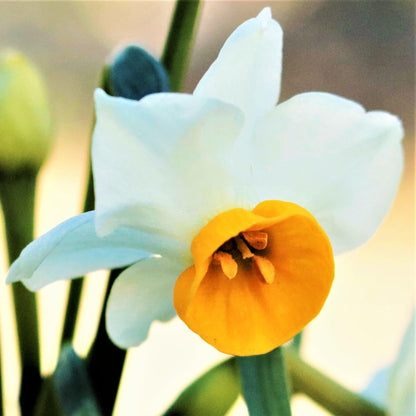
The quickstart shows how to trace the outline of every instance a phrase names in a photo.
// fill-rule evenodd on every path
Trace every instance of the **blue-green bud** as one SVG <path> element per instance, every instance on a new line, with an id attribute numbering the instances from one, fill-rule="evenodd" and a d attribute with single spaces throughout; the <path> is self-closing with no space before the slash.
<path id="1" fill-rule="evenodd" d="M 168 75 L 160 62 L 143 49 L 137 46 L 132 45 L 125 48 L 114 56 L 107 68 L 104 81 L 104 88 L 109 94 L 135 100 L 139 100 L 146 95 L 154 93 L 170 91 Z"/>
<path id="2" fill-rule="evenodd" d="M 44 84 L 42 79 L 36 67 L 20 53 L 11 49 L 0 54 L 0 174 L 11 175 L 25 171 L 32 171 L 37 172 L 45 159 L 51 146 L 53 129 L 51 112 Z"/>

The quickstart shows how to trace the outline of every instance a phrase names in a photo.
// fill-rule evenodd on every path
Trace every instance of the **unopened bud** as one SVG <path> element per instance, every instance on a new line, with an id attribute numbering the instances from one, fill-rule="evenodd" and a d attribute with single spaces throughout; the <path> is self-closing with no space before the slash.
<path id="1" fill-rule="evenodd" d="M 170 91 L 168 75 L 160 62 L 143 49 L 137 46 L 132 45 L 126 47 L 120 52 L 114 55 L 104 74 L 104 88 L 110 95 L 123 97 L 135 100 L 139 100 L 146 95 L 154 93 Z"/>
<path id="2" fill-rule="evenodd" d="M 45 159 L 51 146 L 52 140 L 52 121 L 51 112 L 43 81 L 36 67 L 17 51 L 8 50 L 0 54 L 0 175 L 13 175 L 25 171 L 37 172 Z"/>

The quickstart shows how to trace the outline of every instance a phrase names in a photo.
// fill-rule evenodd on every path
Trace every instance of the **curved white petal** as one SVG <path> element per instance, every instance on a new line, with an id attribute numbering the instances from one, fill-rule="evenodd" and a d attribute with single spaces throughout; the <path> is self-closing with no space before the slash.
<path id="1" fill-rule="evenodd" d="M 97 229 L 99 235 L 104 235 L 120 226 L 128 226 L 152 233 L 159 233 L 189 243 L 193 236 L 205 222 L 221 211 L 235 204 L 235 179 L 231 167 L 231 157 L 234 145 L 243 124 L 243 116 L 237 108 L 217 100 L 182 94 L 156 94 L 147 96 L 139 102 L 108 96 L 99 89 L 96 94 L 97 112 L 97 122 L 94 134 L 92 153 L 96 195 Z"/>
<path id="2" fill-rule="evenodd" d="M 403 131 L 400 119 L 387 113 L 376 111 L 367 113 L 358 103 L 330 94 L 314 92 L 298 95 L 278 106 L 258 125 L 252 151 L 255 180 L 259 199 L 277 199 L 295 202 L 309 210 L 318 220 L 328 234 L 336 253 L 344 252 L 362 244 L 374 233 L 390 207 L 402 175 L 403 159 L 401 142 Z"/>
<path id="3" fill-rule="evenodd" d="M 102 239 L 96 236 L 94 224 L 94 212 L 92 211 L 72 218 L 59 225 L 30 244 L 23 250 L 20 256 L 12 265 L 7 277 L 7 283 L 22 281 L 31 290 L 35 291 L 52 282 L 59 280 L 77 277 L 94 270 L 116 268 L 131 264 L 149 255 L 149 253 L 140 248 L 139 240 L 140 236 L 136 231 L 128 229 L 120 229 Z"/>
<path id="4" fill-rule="evenodd" d="M 282 61 L 282 39 L 283 35 L 281 27 L 271 16 L 270 8 L 266 8 L 255 18 L 249 19 L 237 28 L 226 41 L 217 58 L 200 81 L 193 94 L 200 96 L 217 98 L 223 101 L 236 105 L 244 112 L 246 116 L 255 119 L 269 111 L 275 106 L 279 96 Z"/>
<path id="5" fill-rule="evenodd" d="M 414 313 L 412 319 L 402 341 L 399 352 L 394 363 L 390 366 L 378 371 L 367 387 L 362 393 L 363 397 L 377 405 L 387 410 L 390 416 L 413 416 L 415 413 L 415 376 L 414 366 L 415 344 L 415 315 Z"/>
<path id="6" fill-rule="evenodd" d="M 387 397 L 389 378 L 391 374 L 391 369 L 389 366 L 378 371 L 365 389 L 361 394 L 365 399 L 382 408 L 386 408 L 387 404 Z"/>
<path id="7" fill-rule="evenodd" d="M 387 402 L 389 411 L 392 416 L 413 416 L 415 413 L 415 365 L 415 313 L 407 330 L 403 338 L 401 346 L 396 360 L 391 369 L 391 373 L 389 381 Z"/>
<path id="8" fill-rule="evenodd" d="M 176 313 L 173 304 L 173 290 L 175 282 L 180 273 L 189 265 L 162 257 L 151 257 L 137 263 L 121 273 L 112 287 L 106 310 L 106 320 L 107 332 L 114 343 L 122 348 L 137 346 L 145 340 L 151 324 L 154 320 L 165 321 L 174 317 Z"/>

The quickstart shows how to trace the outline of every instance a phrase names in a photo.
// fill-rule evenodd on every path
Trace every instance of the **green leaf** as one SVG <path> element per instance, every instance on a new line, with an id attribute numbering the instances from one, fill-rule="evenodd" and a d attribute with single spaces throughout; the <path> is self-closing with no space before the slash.
<path id="1" fill-rule="evenodd" d="M 287 380 L 281 346 L 280 347 L 266 354 L 246 357 L 237 357 L 240 369 L 244 397 L 249 411 L 250 416 L 291 416 L 290 401 L 287 385 Z"/>
<path id="2" fill-rule="evenodd" d="M 377 406 L 369 402 L 362 397 L 344 387 L 307 363 L 300 358 L 295 348 L 289 347 L 284 350 L 285 357 L 290 376 L 291 382 L 295 391 L 305 394 L 333 414 L 339 416 L 386 416 L 385 411 Z"/>
<path id="3" fill-rule="evenodd" d="M 240 381 L 237 367 L 234 359 L 229 359 L 214 367 L 196 380 L 182 392 L 176 400 L 164 414 L 164 416 L 194 416 L 198 415 L 205 416 L 223 416 L 229 410 L 236 400 L 240 392 Z"/>

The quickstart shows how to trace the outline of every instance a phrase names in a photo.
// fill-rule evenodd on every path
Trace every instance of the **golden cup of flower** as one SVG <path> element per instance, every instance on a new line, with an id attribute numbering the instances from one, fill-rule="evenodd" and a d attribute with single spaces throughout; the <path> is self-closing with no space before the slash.
<path id="1" fill-rule="evenodd" d="M 66 221 L 28 246 L 9 270 L 8 282 L 21 280 L 29 289 L 36 290 L 53 281 L 75 277 L 93 270 L 129 266 L 114 282 L 106 309 L 107 329 L 112 340 L 122 348 L 138 345 L 145 340 L 152 320 L 169 320 L 177 314 L 195 332 L 220 351 L 235 355 L 252 355 L 265 353 L 289 340 L 319 313 L 328 295 L 334 275 L 333 252 L 341 253 L 361 245 L 373 234 L 390 207 L 402 174 L 402 125 L 397 117 L 381 111 L 367 112 L 357 103 L 328 93 L 316 92 L 300 94 L 276 106 L 280 88 L 282 49 L 282 30 L 267 7 L 258 16 L 243 23 L 231 34 L 214 62 L 200 81 L 193 94 L 158 93 L 147 96 L 138 102 L 109 96 L 99 89 L 96 93 L 97 122 L 93 136 L 92 155 L 97 209 Z"/>
<path id="2" fill-rule="evenodd" d="M 12 50 L 7 50 L 0 54 L 0 171 L 9 174 L 13 174 L 28 170 L 37 172 L 47 155 L 52 143 L 52 117 L 44 83 L 36 67 L 19 52 Z"/>

